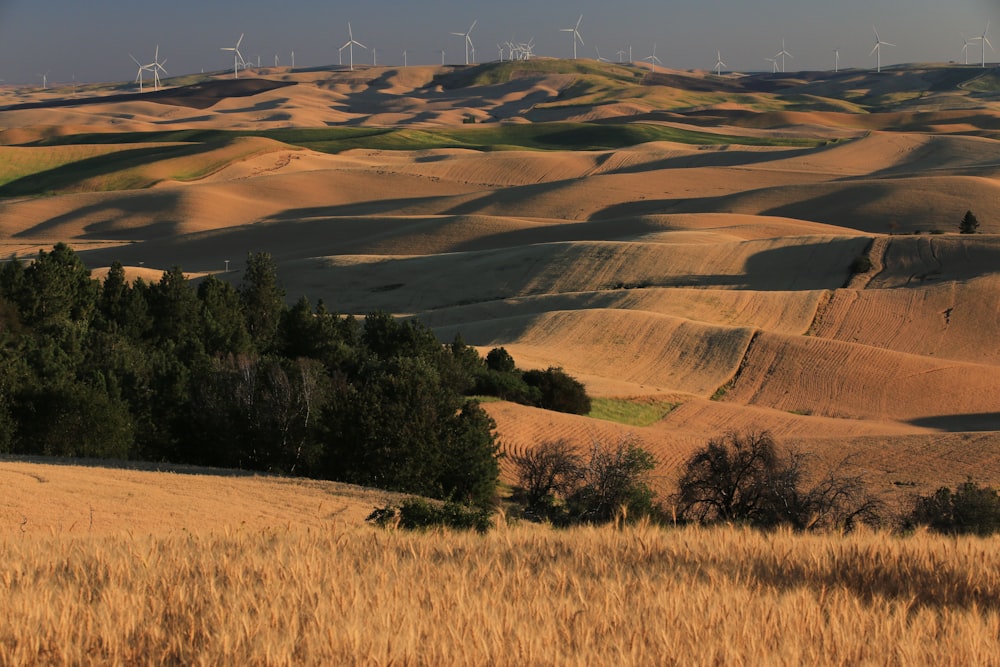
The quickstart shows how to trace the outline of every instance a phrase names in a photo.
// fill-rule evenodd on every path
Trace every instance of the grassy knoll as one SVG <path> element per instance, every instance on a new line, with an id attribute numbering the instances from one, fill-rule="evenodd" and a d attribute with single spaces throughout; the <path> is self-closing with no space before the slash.
<path id="1" fill-rule="evenodd" d="M 561 531 L 532 525 L 501 527 L 487 534 L 405 533 L 334 523 L 320 530 L 283 526 L 271 529 L 186 530 L 170 535 L 9 534 L 0 540 L 6 558 L 1 575 L 7 613 L 0 616 L 0 664 L 414 664 L 544 664 L 689 665 L 712 664 L 992 664 L 1000 653 L 1000 540 L 920 536 L 905 538 L 866 533 L 844 536 L 765 534 L 734 528 L 662 529 L 641 525 L 621 529 L 584 527 Z"/>

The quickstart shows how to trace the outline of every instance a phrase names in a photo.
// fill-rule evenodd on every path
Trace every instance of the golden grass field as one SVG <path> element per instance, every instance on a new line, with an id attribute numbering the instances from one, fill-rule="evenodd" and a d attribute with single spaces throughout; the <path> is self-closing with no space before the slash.
<path id="1" fill-rule="evenodd" d="M 506 525 L 502 516 L 489 534 L 394 531 L 365 526 L 358 518 L 376 499 L 330 483 L 0 462 L 5 501 L 0 516 L 1 579 L 4 614 L 0 615 L 0 665 L 262 664 L 267 665 L 391 664 L 536 665 L 614 664 L 619 665 L 830 665 L 997 664 L 1000 647 L 1000 538 L 951 538 L 922 533 L 906 537 L 862 531 L 848 536 L 769 534 L 735 528 L 657 528 L 646 524 L 558 531 L 531 524 Z"/>
<path id="2" fill-rule="evenodd" d="M 666 405 L 640 424 L 555 413 L 503 402 L 486 403 L 505 452 L 516 453 L 547 439 L 636 439 L 657 458 L 656 487 L 668 492 L 684 458 L 727 430 L 760 429 L 832 466 L 848 456 L 890 506 L 966 479 L 1000 486 L 1000 90 L 994 71 L 952 66 L 900 66 L 876 76 L 859 70 L 744 77 L 541 59 L 528 65 L 263 71 L 239 84 L 211 80 L 193 97 L 171 89 L 140 97 L 115 88 L 31 90 L 0 87 L 0 257 L 25 256 L 67 241 L 99 276 L 116 259 L 146 281 L 179 264 L 193 277 L 213 273 L 238 283 L 247 252 L 271 252 L 290 301 L 304 295 L 336 312 L 362 315 L 376 309 L 422 318 L 447 342 L 457 334 L 483 351 L 504 345 L 522 368 L 561 366 L 618 411 Z M 0 664 L 106 664 L 1000 664 L 997 541 L 932 537 L 763 535 L 737 530 L 583 529 L 561 532 L 526 526 L 501 527 L 487 536 L 385 533 L 363 525 L 364 515 L 391 496 L 315 482 L 0 462 L 0 542 L 3 546 Z M 966 209 L 979 216 L 979 235 L 956 234 Z M 852 276 L 852 262 L 867 254 L 872 270 Z"/>

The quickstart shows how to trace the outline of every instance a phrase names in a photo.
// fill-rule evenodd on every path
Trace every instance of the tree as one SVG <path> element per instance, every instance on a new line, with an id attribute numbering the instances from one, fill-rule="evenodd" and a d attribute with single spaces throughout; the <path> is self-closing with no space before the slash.
<path id="1" fill-rule="evenodd" d="M 17 269 L 12 269 L 8 280 L 17 284 L 16 294 L 11 295 L 18 303 L 22 320 L 28 325 L 44 331 L 56 331 L 87 323 L 96 305 L 98 293 L 98 283 L 91 279 L 90 271 L 67 245 L 60 243 L 54 246 L 51 252 L 40 251 L 36 259 L 25 269 L 19 278 Z"/>
<path id="2" fill-rule="evenodd" d="M 343 374 L 335 377 L 330 406 L 323 415 L 326 428 L 325 471 L 330 478 L 438 498 L 480 502 L 493 494 L 498 469 L 489 460 L 495 457 L 496 446 L 491 432 L 492 422 L 475 404 L 463 404 L 460 397 L 444 384 L 432 362 L 423 357 L 397 357 L 388 358 L 370 357 L 350 376 Z"/>
<path id="3" fill-rule="evenodd" d="M 519 492 L 526 510 L 532 517 L 541 519 L 551 516 L 558 499 L 562 499 L 571 493 L 579 478 L 582 465 L 581 458 L 566 439 L 545 441 L 509 457 L 517 471 Z"/>
<path id="4" fill-rule="evenodd" d="M 558 525 L 578 523 L 601 523 L 611 521 L 624 509 L 629 518 L 645 517 L 655 511 L 654 494 L 649 484 L 648 474 L 655 468 L 655 460 L 634 438 L 626 437 L 614 443 L 595 440 L 587 457 L 580 456 L 566 440 L 549 441 L 511 458 L 517 469 L 519 484 L 518 492 L 525 504 L 526 516 L 550 521 Z"/>
<path id="5" fill-rule="evenodd" d="M 976 534 L 982 536 L 1000 532 L 1000 495 L 995 489 L 980 486 L 970 479 L 953 490 L 943 486 L 933 494 L 914 498 L 912 507 L 904 522 L 907 527 L 924 525 L 937 532 L 953 534 Z"/>
<path id="6" fill-rule="evenodd" d="M 654 494 L 648 483 L 648 475 L 655 467 L 655 458 L 640 446 L 633 437 L 625 437 L 613 444 L 594 440 L 589 458 L 580 470 L 579 483 L 566 500 L 570 515 L 578 521 L 590 523 L 612 521 L 623 508 L 627 512 L 626 516 L 636 518 L 650 514 L 654 508 L 653 502 Z"/>
<path id="7" fill-rule="evenodd" d="M 959 226 L 961 234 L 975 234 L 977 231 L 980 223 L 971 210 L 966 212 Z"/>
<path id="8" fill-rule="evenodd" d="M 208 276 L 198 286 L 197 296 L 201 304 L 200 320 L 201 328 L 201 337 L 206 353 L 210 355 L 245 354 L 251 350 L 251 341 L 248 333 L 239 295 L 230 283 L 220 280 L 214 276 Z"/>
<path id="9" fill-rule="evenodd" d="M 762 527 L 789 525 L 798 530 L 838 527 L 849 529 L 859 522 L 877 524 L 880 519 L 881 503 L 867 493 L 863 477 L 848 471 L 849 462 L 845 460 L 820 477 L 812 487 L 805 487 L 805 480 L 810 476 L 805 466 L 809 456 L 792 450 L 782 455 L 769 433 L 749 431 L 745 433 L 730 432 L 724 438 L 711 440 L 707 446 L 697 451 L 685 462 L 675 499 L 678 519 L 700 523 L 737 522 Z"/>
<path id="10" fill-rule="evenodd" d="M 538 391 L 537 407 L 572 414 L 588 414 L 591 409 L 591 399 L 587 394 L 584 385 L 564 372 L 561 368 L 551 367 L 545 370 L 533 370 L 523 373 L 524 383 Z"/>
<path id="11" fill-rule="evenodd" d="M 285 306 L 284 301 L 285 293 L 278 283 L 275 263 L 270 254 L 264 252 L 248 254 L 247 262 L 239 292 L 246 319 L 246 327 L 258 351 L 268 352 L 274 344 Z"/>

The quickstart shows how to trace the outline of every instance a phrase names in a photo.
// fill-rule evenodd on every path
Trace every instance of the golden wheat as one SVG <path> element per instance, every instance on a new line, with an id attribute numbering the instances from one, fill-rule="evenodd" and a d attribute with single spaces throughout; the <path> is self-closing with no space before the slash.
<path id="1" fill-rule="evenodd" d="M 764 534 L 738 529 L 580 528 L 561 532 L 534 526 L 501 527 L 487 535 L 395 532 L 364 527 L 234 530 L 136 538 L 127 535 L 89 537 L 9 535 L 2 539 L 3 612 L 0 616 L 0 664 L 39 664 L 401 664 L 424 665 L 461 664 L 738 664 L 998 664 L 1000 656 L 1000 541 L 920 535 L 908 538 L 866 533 L 844 537 Z"/>

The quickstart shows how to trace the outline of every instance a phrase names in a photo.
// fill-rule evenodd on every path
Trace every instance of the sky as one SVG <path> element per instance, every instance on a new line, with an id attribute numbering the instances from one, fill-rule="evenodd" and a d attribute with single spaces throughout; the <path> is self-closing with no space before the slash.
<path id="1" fill-rule="evenodd" d="M 664 66 L 680 69 L 711 69 L 718 49 L 731 71 L 760 71 L 771 67 L 764 59 L 780 51 L 782 38 L 793 58 L 786 60 L 786 71 L 832 69 L 835 49 L 839 49 L 841 67 L 873 67 L 874 24 L 883 40 L 897 46 L 883 48 L 881 64 L 963 61 L 963 38 L 981 34 L 991 20 L 988 38 L 1000 50 L 1000 0 L 507 0 L 479 1 L 362 0 L 352 3 L 323 0 L 31 0 L 0 0 L 0 78 L 7 84 L 40 85 L 43 72 L 51 83 L 132 81 L 137 69 L 128 54 L 145 63 L 152 62 L 157 45 L 171 75 L 232 69 L 232 56 L 219 48 L 232 45 L 245 33 L 240 52 L 249 61 L 288 66 L 293 50 L 297 68 L 338 64 L 338 49 L 347 39 L 347 24 L 351 21 L 355 39 L 376 50 L 379 65 L 402 65 L 404 48 L 410 65 L 440 63 L 442 48 L 447 63 L 465 63 L 464 40 L 449 33 L 465 31 L 476 20 L 472 36 L 478 62 L 498 59 L 498 42 L 535 40 L 535 53 L 541 56 L 572 57 L 572 35 L 558 30 L 573 26 L 582 13 L 578 57 L 618 59 L 617 51 L 631 48 L 635 60 L 648 56 L 654 47 Z M 371 51 L 355 49 L 355 63 L 371 63 Z M 981 59 L 980 41 L 970 46 L 970 62 Z M 987 63 L 1000 61 L 1000 56 L 986 47 Z"/>

